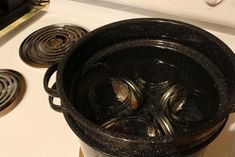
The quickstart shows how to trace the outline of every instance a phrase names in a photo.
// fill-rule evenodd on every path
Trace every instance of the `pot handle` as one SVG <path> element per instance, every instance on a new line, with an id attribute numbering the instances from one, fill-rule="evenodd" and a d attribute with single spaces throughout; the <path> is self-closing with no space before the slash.
<path id="1" fill-rule="evenodd" d="M 55 97 L 59 97 L 59 95 L 57 90 L 54 86 L 54 88 L 50 87 L 52 88 L 47 87 L 50 85 L 48 85 L 52 75 L 57 71 L 58 65 L 59 64 L 55 64 L 53 65 L 47 69 L 46 73 L 45 73 L 43 82 L 44 88 L 45 91 L 51 96 Z"/>
<path id="2" fill-rule="evenodd" d="M 49 95 L 49 103 L 52 109 L 58 112 L 62 112 L 63 111 L 61 105 L 55 105 L 53 101 L 55 97 L 60 98 L 59 95 L 58 91 L 56 87 L 56 83 L 53 84 L 51 88 L 49 88 L 49 82 L 51 78 L 51 77 L 57 70 L 59 64 L 57 63 L 48 68 L 44 76 L 44 77 L 43 83 L 44 89 Z"/>
<path id="3" fill-rule="evenodd" d="M 49 104 L 52 109 L 58 112 L 61 112 L 62 114 L 63 110 L 61 105 L 59 105 L 55 104 L 53 101 L 55 97 L 54 97 L 50 95 L 49 94 L 48 100 L 49 98 Z M 52 87 L 52 89 L 56 90 L 56 84 L 54 83 Z"/>

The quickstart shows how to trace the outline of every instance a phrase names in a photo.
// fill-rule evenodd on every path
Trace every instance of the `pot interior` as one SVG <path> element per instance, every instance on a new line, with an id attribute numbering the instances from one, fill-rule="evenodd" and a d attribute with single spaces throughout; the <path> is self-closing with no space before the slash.
<path id="1" fill-rule="evenodd" d="M 165 40 L 131 40 L 129 41 L 121 42 L 100 50 L 92 56 L 81 66 L 76 69 L 78 69 L 70 81 L 70 85 L 68 97 L 70 101 L 79 113 L 96 125 L 122 134 L 127 134 L 133 136 L 144 136 L 153 137 L 174 135 L 186 130 L 196 128 L 216 117 L 220 109 L 220 98 L 218 92 L 216 83 L 211 75 L 212 75 L 207 67 L 203 66 L 206 62 L 209 68 L 217 68 L 209 61 L 204 58 L 195 50 L 177 43 L 172 42 Z"/>

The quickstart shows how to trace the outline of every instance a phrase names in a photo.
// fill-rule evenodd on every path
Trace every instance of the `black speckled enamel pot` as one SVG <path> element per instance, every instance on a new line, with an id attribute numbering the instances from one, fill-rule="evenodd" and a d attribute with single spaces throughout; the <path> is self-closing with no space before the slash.
<path id="1" fill-rule="evenodd" d="M 179 156 L 186 156 L 198 151 L 203 148 L 213 140 L 220 132 L 223 128 L 230 113 L 235 112 L 235 57 L 232 51 L 223 42 L 213 35 L 195 26 L 177 21 L 162 19 L 144 18 L 146 19 L 134 19 L 122 21 L 103 26 L 91 32 L 81 40 L 77 44 L 66 57 L 62 62 L 49 68 L 44 77 L 44 87 L 50 96 L 49 100 L 52 108 L 63 113 L 67 122 L 77 136 L 86 144 L 88 149 L 83 150 L 86 157 L 90 157 L 89 152 L 91 147 L 99 156 L 138 157 L 151 157 L 156 156 L 160 157 Z M 120 42 L 119 46 L 114 46 L 114 50 L 123 46 L 122 43 L 127 44 L 124 46 L 146 46 L 155 47 L 154 43 L 159 40 L 162 41 L 160 47 L 167 50 L 169 47 L 175 52 L 194 60 L 202 66 L 210 75 L 213 79 L 219 98 L 220 109 L 217 111 L 215 116 L 206 122 L 193 129 L 182 130 L 182 132 L 172 136 L 165 136 L 157 138 L 149 138 L 130 136 L 110 131 L 99 127 L 84 117 L 70 100 L 69 95 L 70 90 L 73 86 L 73 79 L 79 75 L 79 69 L 82 68 L 87 60 L 104 49 Z M 56 83 L 52 88 L 47 87 L 51 76 L 57 70 Z M 61 101 L 61 106 L 53 104 L 53 97 L 59 97 Z M 137 41 L 134 43 L 128 41 Z"/>

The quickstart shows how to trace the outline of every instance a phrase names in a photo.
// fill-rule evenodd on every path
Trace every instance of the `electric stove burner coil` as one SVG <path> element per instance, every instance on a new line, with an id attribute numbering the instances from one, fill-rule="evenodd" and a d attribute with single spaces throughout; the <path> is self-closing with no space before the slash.
<path id="1" fill-rule="evenodd" d="M 25 39 L 21 45 L 20 50 L 20 56 L 23 61 L 29 65 L 35 67 L 47 68 L 48 67 L 52 64 L 60 61 L 75 43 L 87 33 L 87 31 L 79 26 L 66 24 L 62 24 L 58 25 L 50 25 L 42 28 L 34 32 Z"/>
<path id="2" fill-rule="evenodd" d="M 23 76 L 19 73 L 15 71 L 6 69 L 0 69 L 0 116 L 2 116 L 4 115 L 14 108 L 19 102 L 22 98 L 23 97 L 26 85 Z"/>

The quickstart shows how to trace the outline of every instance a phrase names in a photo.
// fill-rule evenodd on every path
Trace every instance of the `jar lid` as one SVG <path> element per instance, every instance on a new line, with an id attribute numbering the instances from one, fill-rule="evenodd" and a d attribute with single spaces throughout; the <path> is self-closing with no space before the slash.
<path id="1" fill-rule="evenodd" d="M 164 61 L 159 59 L 153 59 L 151 60 L 146 60 L 142 62 L 138 68 L 136 73 L 138 80 L 137 80 L 139 84 L 140 84 L 148 90 L 156 91 L 160 92 L 164 91 L 168 88 L 172 81 L 176 79 L 177 72 L 177 68 L 175 66 Z"/>
<path id="2" fill-rule="evenodd" d="M 120 133 L 125 134 L 136 136 L 147 137 L 155 137 L 162 136 L 163 134 L 162 129 L 157 125 L 147 117 L 145 117 L 141 115 L 142 116 L 130 116 L 113 118 L 101 125 L 101 127 Z"/>
<path id="3" fill-rule="evenodd" d="M 206 114 L 207 109 L 206 109 L 208 106 L 202 94 L 199 90 L 195 89 L 189 89 L 184 86 L 185 85 L 179 84 L 174 84 L 162 97 L 160 103 L 161 108 L 166 115 L 170 116 L 173 121 L 179 123 L 183 123 L 192 124 L 192 125 L 203 120 Z"/>
<path id="4" fill-rule="evenodd" d="M 96 82 L 89 90 L 88 96 L 89 98 L 90 103 L 94 110 L 97 110 L 106 114 L 115 116 L 131 112 L 131 111 L 135 110 L 141 105 L 142 101 L 143 100 L 142 95 L 138 87 L 131 80 L 123 78 L 107 78 Z"/>

